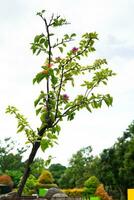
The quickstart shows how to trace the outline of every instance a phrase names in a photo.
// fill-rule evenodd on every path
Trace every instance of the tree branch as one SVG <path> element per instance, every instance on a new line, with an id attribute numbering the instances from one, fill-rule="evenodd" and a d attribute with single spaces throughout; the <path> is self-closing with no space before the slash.
<path id="1" fill-rule="evenodd" d="M 58 109 L 60 96 L 62 86 L 64 74 L 64 66 L 62 66 L 61 75 L 61 77 L 59 87 L 57 98 L 57 99 L 56 103 L 57 101 L 56 107 L 55 116 L 55 120 L 56 120 L 58 112 Z"/>

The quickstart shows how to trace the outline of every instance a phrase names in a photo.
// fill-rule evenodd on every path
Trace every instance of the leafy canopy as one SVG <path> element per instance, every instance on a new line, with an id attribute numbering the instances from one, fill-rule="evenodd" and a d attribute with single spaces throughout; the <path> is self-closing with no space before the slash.
<path id="1" fill-rule="evenodd" d="M 29 142 L 34 145 L 36 141 L 39 142 L 41 146 L 42 151 L 44 151 L 50 147 L 52 147 L 56 142 L 61 128 L 60 127 L 59 122 L 66 118 L 69 120 L 73 120 L 77 112 L 85 107 L 90 113 L 94 109 L 101 108 L 103 102 L 108 106 L 112 105 L 113 98 L 108 94 L 102 94 L 95 92 L 97 87 L 99 90 L 99 86 L 106 85 L 109 78 L 116 74 L 112 70 L 107 67 L 107 63 L 106 59 L 96 59 L 93 63 L 81 64 L 80 60 L 83 58 L 89 57 L 92 53 L 96 51 L 94 45 L 97 39 L 98 41 L 98 36 L 96 32 L 84 33 L 81 38 L 78 45 L 73 47 L 73 48 L 69 46 L 70 42 L 74 42 L 76 35 L 75 33 L 70 34 L 66 34 L 60 39 L 55 35 L 54 30 L 68 24 L 67 20 L 60 16 L 56 16 L 53 14 L 47 21 L 45 9 L 37 14 L 43 21 L 45 25 L 45 33 L 37 34 L 31 44 L 31 49 L 34 55 L 38 55 L 42 53 L 45 57 L 45 62 L 42 64 L 41 69 L 35 76 L 33 80 L 33 84 L 39 84 L 43 82 L 45 86 L 37 98 L 34 102 L 36 113 L 40 118 L 41 123 L 37 130 L 33 130 L 29 124 L 27 120 L 23 115 L 19 113 L 18 109 L 13 106 L 8 106 L 6 112 L 14 115 L 18 122 L 17 132 L 24 132 L 26 135 Z M 70 91 L 70 95 L 67 91 L 68 85 L 71 92 L 71 86 L 77 88 L 81 93 L 77 95 L 73 98 Z M 76 85 L 74 81 L 79 78 L 84 81 L 80 85 Z M 56 56 L 58 53 L 58 57 Z"/>

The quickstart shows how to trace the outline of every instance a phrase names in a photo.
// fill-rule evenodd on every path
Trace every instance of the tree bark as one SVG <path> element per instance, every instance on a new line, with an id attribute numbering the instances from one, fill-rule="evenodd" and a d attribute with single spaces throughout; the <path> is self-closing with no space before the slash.
<path id="1" fill-rule="evenodd" d="M 18 191 L 17 192 L 17 196 L 20 197 L 21 197 L 24 187 L 28 178 L 30 173 L 31 165 L 32 164 L 36 154 L 40 146 L 42 135 L 43 137 L 43 134 L 47 128 L 48 127 L 43 127 L 38 133 L 39 136 L 37 140 L 33 145 L 31 152 L 27 161 L 26 164 L 23 176 L 19 185 Z"/>
<path id="2" fill-rule="evenodd" d="M 40 142 L 35 142 L 32 148 L 31 152 L 27 161 L 24 173 L 20 184 L 18 189 L 17 194 L 19 197 L 21 196 L 26 182 L 28 177 L 29 177 L 30 171 L 30 167 L 34 159 L 38 149 L 40 146 Z"/>

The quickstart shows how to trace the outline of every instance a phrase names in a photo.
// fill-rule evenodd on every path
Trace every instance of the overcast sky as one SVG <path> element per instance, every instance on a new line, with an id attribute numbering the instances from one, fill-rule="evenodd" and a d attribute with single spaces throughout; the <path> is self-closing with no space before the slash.
<path id="1" fill-rule="evenodd" d="M 62 125 L 62 130 L 59 137 L 59 144 L 47 153 L 55 157 L 54 162 L 59 162 L 66 165 L 71 155 L 81 148 L 90 145 L 92 146 L 94 155 L 98 154 L 105 148 L 110 147 L 134 119 L 134 25 L 133 21 L 134 17 L 134 0 L 92 0 L 94 1 L 86 0 L 33 0 L 29 1 L 25 0 L 5 0 L 1 1 L 0 12 L 0 75 L 0 129 L 1 139 L 10 136 L 17 139 L 22 143 L 25 142 L 20 135 L 16 135 L 16 123 L 13 118 L 5 114 L 5 108 L 9 105 L 16 105 L 23 114 L 27 116 L 33 127 L 36 127 L 37 121 L 35 120 L 35 116 L 33 104 L 34 99 L 39 95 L 40 87 L 32 85 L 32 80 L 34 76 L 40 69 L 41 64 L 45 61 L 43 56 L 33 56 L 30 48 L 30 44 L 36 34 L 41 34 L 44 28 L 43 24 L 39 17 L 35 14 L 43 9 L 47 10 L 48 14 L 54 13 L 59 14 L 67 18 L 71 25 L 64 29 L 65 32 L 75 32 L 79 35 L 85 32 L 89 32 L 96 31 L 99 35 L 99 40 L 96 45 L 97 48 L 96 57 L 101 58 L 106 58 L 110 67 L 118 74 L 109 81 L 108 87 L 105 88 L 105 91 L 110 93 L 114 98 L 114 102 L 112 107 L 95 111 L 91 114 L 85 111 L 80 112 L 72 122 L 64 122 Z M 40 153 L 38 155 L 45 159 L 45 155 Z"/>

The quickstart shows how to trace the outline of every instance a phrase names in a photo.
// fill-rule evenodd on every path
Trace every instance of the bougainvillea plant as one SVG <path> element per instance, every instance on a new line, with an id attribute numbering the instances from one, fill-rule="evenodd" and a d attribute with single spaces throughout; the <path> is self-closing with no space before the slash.
<path id="1" fill-rule="evenodd" d="M 69 120 L 73 120 L 77 112 L 84 108 L 86 108 L 90 113 L 94 109 L 101 108 L 103 101 L 107 106 L 111 106 L 113 101 L 112 97 L 108 94 L 101 94 L 96 92 L 96 87 L 97 89 L 101 85 L 107 85 L 108 78 L 116 74 L 112 70 L 107 67 L 107 63 L 106 59 L 97 59 L 92 63 L 85 65 L 81 65 L 81 59 L 85 57 L 89 57 L 91 53 L 95 52 L 94 42 L 98 40 L 98 36 L 96 32 L 88 33 L 83 34 L 79 43 L 79 44 L 70 47 L 69 44 L 73 43 L 76 37 L 76 33 L 69 34 L 65 34 L 61 39 L 56 37 L 56 33 L 54 34 L 54 30 L 64 25 L 68 24 L 66 20 L 60 16 L 56 16 L 53 14 L 48 20 L 45 16 L 45 10 L 44 10 L 36 14 L 43 20 L 45 27 L 46 32 L 35 36 L 33 43 L 31 45 L 32 53 L 38 55 L 42 52 L 45 56 L 45 61 L 41 68 L 34 78 L 32 84 L 44 82 L 45 88 L 40 93 L 38 97 L 34 102 L 36 113 L 40 118 L 41 122 L 40 127 L 37 127 L 37 130 L 33 130 L 23 115 L 19 113 L 18 109 L 12 106 L 8 106 L 6 112 L 15 115 L 18 121 L 17 132 L 25 132 L 28 140 L 32 145 L 32 149 L 26 164 L 25 170 L 18 189 L 18 196 L 21 196 L 24 186 L 28 177 L 30 173 L 30 167 L 38 150 L 40 146 L 43 151 L 53 146 L 57 139 L 60 131 L 60 122 L 66 118 Z M 82 91 L 79 95 L 73 97 L 67 92 L 69 87 L 69 92 L 73 86 L 75 90 Z M 84 81 L 79 85 L 75 85 L 75 80 L 79 78 Z M 84 75 L 86 75 L 86 80 L 84 79 Z"/>

